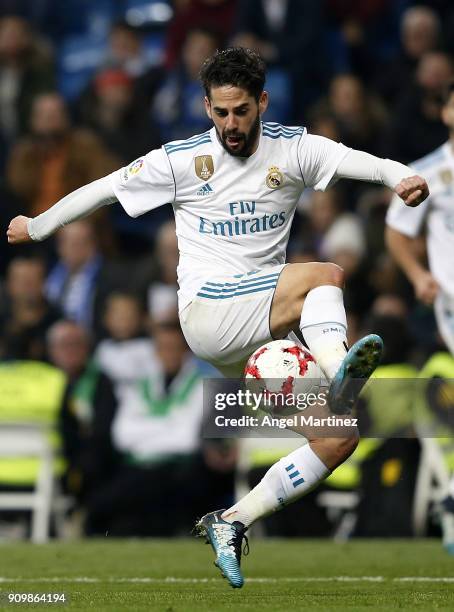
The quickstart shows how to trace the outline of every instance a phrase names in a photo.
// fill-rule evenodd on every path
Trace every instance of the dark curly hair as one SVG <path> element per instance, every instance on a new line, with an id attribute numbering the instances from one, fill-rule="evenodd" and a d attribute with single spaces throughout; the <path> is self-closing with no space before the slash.
<path id="1" fill-rule="evenodd" d="M 253 50 L 241 47 L 231 47 L 222 51 L 218 51 L 203 63 L 200 73 L 200 78 L 208 98 L 210 98 L 211 87 L 232 86 L 241 88 L 245 90 L 258 101 L 264 88 L 266 75 L 266 67 L 264 62 L 260 55 Z"/>

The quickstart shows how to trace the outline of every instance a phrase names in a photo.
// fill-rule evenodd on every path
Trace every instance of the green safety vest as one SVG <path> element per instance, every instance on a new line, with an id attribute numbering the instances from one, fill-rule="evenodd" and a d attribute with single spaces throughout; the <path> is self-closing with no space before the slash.
<path id="1" fill-rule="evenodd" d="M 417 376 L 416 368 L 407 364 L 394 364 L 378 367 L 374 374 L 374 378 L 389 379 L 388 383 L 382 386 L 378 385 L 370 385 L 363 392 L 366 397 L 373 422 L 377 424 L 376 430 L 382 431 L 389 431 L 390 435 L 395 431 L 409 424 L 412 418 L 409 391 L 410 386 Z M 361 463 L 373 454 L 384 440 L 376 438 L 363 438 L 359 443 L 354 453 L 325 480 L 326 484 L 339 489 L 353 489 L 359 485 L 361 476 Z M 287 449 L 280 445 L 275 448 L 259 448 L 251 449 L 249 456 L 249 465 L 253 468 L 265 467 L 271 465 L 293 450 L 289 445 Z M 383 391 L 388 395 L 398 399 L 399 407 L 390 414 L 384 414 L 383 405 L 389 405 L 390 397 L 382 397 L 379 391 Z"/>
<path id="2" fill-rule="evenodd" d="M 411 392 L 417 373 L 416 368 L 408 364 L 391 364 L 377 367 L 373 375 L 373 379 L 363 390 L 362 395 L 367 402 L 368 411 L 372 422 L 372 434 L 374 429 L 382 436 L 388 432 L 390 436 L 395 432 L 411 424 L 412 420 L 411 405 Z M 326 480 L 326 484 L 338 489 L 355 489 L 360 483 L 362 462 L 369 458 L 383 442 L 383 437 L 379 438 L 361 438 L 358 446 L 349 458 L 337 468 Z M 374 383 L 374 379 L 387 380 L 384 384 Z M 386 406 L 392 406 L 392 410 L 385 410 Z"/>
<path id="3" fill-rule="evenodd" d="M 444 423 L 442 418 L 444 410 L 454 411 L 454 358 L 449 352 L 438 352 L 432 355 L 420 371 L 418 385 L 418 391 L 415 395 L 414 402 L 414 410 L 415 420 L 420 424 L 422 431 L 427 430 L 427 436 L 432 430 L 434 440 L 439 446 L 443 454 L 446 466 L 449 471 L 454 471 L 454 435 L 453 428 Z M 431 398 L 432 406 L 429 405 L 428 388 L 434 378 L 447 379 L 433 393 Z"/>
<path id="4" fill-rule="evenodd" d="M 18 361 L 0 364 L 0 427 L 4 424 L 35 424 L 49 427 L 49 435 L 50 443 L 55 447 L 59 447 L 59 439 L 54 427 L 56 423 L 61 405 L 66 384 L 66 377 L 60 370 L 46 363 L 31 361 Z M 35 483 L 39 468 L 39 460 L 33 457 L 0 457 L 0 485 L 21 486 L 30 486 Z M 62 460 L 56 460 L 55 470 L 61 474 L 63 468 Z"/>

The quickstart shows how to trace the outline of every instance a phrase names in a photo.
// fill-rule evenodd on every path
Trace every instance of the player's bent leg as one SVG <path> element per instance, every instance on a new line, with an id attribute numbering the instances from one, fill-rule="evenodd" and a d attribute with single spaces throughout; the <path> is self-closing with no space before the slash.
<path id="1" fill-rule="evenodd" d="M 279 337 L 299 327 L 310 350 L 329 380 L 333 378 L 346 354 L 347 346 L 347 324 L 342 291 L 344 280 L 344 274 L 341 268 L 332 263 L 309 263 L 307 264 L 291 264 L 285 267 L 280 276 L 272 303 L 270 315 L 270 326 L 272 337 Z"/>
<path id="2" fill-rule="evenodd" d="M 343 272 L 336 264 L 292 264 L 285 267 L 280 276 L 271 308 L 270 321 L 271 334 L 278 336 L 294 328 L 299 316 L 299 327 L 310 350 L 329 380 L 332 381 L 328 399 L 331 410 L 337 414 L 345 414 L 350 411 L 363 386 L 380 361 L 382 350 L 382 341 L 377 335 L 370 335 L 360 340 L 347 352 L 347 324 L 342 292 Z"/>
<path id="3" fill-rule="evenodd" d="M 308 263 L 288 264 L 282 269 L 273 298 L 270 315 L 270 329 L 272 337 L 277 339 L 287 336 L 290 331 L 298 328 L 305 299 L 311 290 L 321 286 L 330 286 L 342 289 L 344 282 L 344 272 L 337 264 L 312 262 Z"/>

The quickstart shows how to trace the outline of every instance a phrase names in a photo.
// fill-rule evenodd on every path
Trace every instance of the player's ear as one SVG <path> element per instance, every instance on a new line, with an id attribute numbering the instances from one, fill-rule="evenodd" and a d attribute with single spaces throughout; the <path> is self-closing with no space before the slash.
<path id="1" fill-rule="evenodd" d="M 448 125 L 448 113 L 446 105 L 441 108 L 441 118 L 444 124 L 447 125 Z"/>
<path id="2" fill-rule="evenodd" d="M 264 91 L 263 91 L 260 96 L 259 101 L 259 115 L 263 115 L 267 109 L 268 105 L 268 92 Z"/>
<path id="3" fill-rule="evenodd" d="M 205 109 L 207 114 L 210 119 L 212 119 L 211 104 L 211 103 L 208 97 L 206 96 L 204 97 Z"/>

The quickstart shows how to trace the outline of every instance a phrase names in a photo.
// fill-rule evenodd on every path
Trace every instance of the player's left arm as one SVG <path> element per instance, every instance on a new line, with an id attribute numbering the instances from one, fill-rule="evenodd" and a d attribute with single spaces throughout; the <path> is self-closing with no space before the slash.
<path id="1" fill-rule="evenodd" d="M 387 186 L 401 198 L 407 206 L 413 207 L 417 206 L 429 196 L 429 189 L 426 181 L 423 177 L 414 174 L 413 170 L 404 164 L 388 159 L 383 159 L 361 151 L 349 150 L 339 164 L 335 173 L 335 178 L 346 178 L 377 183 Z"/>

